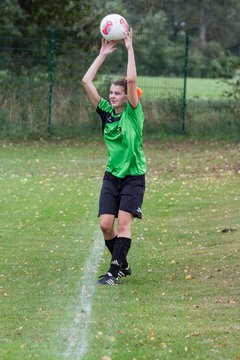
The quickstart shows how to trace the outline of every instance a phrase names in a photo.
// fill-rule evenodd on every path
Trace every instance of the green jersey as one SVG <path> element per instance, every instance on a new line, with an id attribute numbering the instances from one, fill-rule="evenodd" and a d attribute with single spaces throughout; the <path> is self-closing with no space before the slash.
<path id="1" fill-rule="evenodd" d="M 128 102 L 125 109 L 119 114 L 115 114 L 114 107 L 107 101 L 101 98 L 96 111 L 97 111 L 102 120 L 102 125 L 103 135 L 108 151 L 108 160 L 106 170 L 118 178 L 122 178 L 128 175 L 143 175 L 146 171 L 146 162 L 142 147 L 142 135 L 144 116 L 140 101 L 134 110 Z"/>

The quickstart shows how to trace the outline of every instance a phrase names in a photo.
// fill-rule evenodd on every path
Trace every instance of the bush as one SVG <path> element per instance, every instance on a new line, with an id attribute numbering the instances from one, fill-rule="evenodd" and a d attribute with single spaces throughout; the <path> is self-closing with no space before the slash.
<path id="1" fill-rule="evenodd" d="M 240 123 L 239 119 L 234 116 L 230 109 L 229 105 L 229 101 L 227 99 L 215 100 L 202 100 L 198 99 L 196 100 L 192 99 L 188 101 L 187 114 L 187 125 L 186 127 L 188 135 L 198 138 L 227 139 L 232 139 L 239 140 L 240 132 Z"/>
<path id="2" fill-rule="evenodd" d="M 212 41 L 200 46 L 198 42 L 194 38 L 190 45 L 189 54 L 189 67 L 188 72 L 191 77 L 216 78 L 232 78 L 234 74 L 234 71 L 231 64 L 237 58 L 232 55 L 226 54 L 224 50 L 218 42 Z"/>

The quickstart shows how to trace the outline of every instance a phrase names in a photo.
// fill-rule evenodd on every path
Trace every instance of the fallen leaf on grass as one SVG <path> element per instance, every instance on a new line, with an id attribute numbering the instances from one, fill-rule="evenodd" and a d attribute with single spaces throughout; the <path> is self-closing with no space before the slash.
<path id="1" fill-rule="evenodd" d="M 220 231 L 223 233 L 228 233 L 232 232 L 237 231 L 237 229 L 231 228 L 225 228 Z"/>
<path id="2" fill-rule="evenodd" d="M 201 334 L 198 332 L 193 332 L 193 333 L 186 335 L 185 338 L 189 338 L 194 336 L 198 336 Z"/>
<path id="3" fill-rule="evenodd" d="M 201 307 L 198 305 L 194 305 L 194 308 L 199 309 Z"/>
<path id="4" fill-rule="evenodd" d="M 148 268 L 147 272 L 151 273 L 155 271 L 153 269 L 149 269 Z"/>
<path id="5" fill-rule="evenodd" d="M 43 338 L 33 335 L 30 337 L 36 342 L 42 342 L 45 340 Z"/>
<path id="6" fill-rule="evenodd" d="M 232 305 L 235 305 L 236 303 L 236 301 L 235 300 L 230 298 L 229 300 L 228 298 L 228 303 Z"/>
<path id="7" fill-rule="evenodd" d="M 165 342 L 160 342 L 160 344 L 159 344 L 161 348 L 166 348 L 167 346 Z"/>
<path id="8" fill-rule="evenodd" d="M 207 280 L 212 278 L 212 275 L 208 275 L 210 276 L 205 276 L 203 279 L 203 281 Z"/>

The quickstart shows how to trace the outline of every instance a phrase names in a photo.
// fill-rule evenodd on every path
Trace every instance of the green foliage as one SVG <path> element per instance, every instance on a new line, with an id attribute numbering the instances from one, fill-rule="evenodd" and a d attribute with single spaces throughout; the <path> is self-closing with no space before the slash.
<path id="1" fill-rule="evenodd" d="M 224 95 L 230 100 L 229 102 L 229 106 L 235 118 L 238 119 L 239 125 L 240 127 L 240 78 L 238 78 L 233 81 L 229 82 L 230 81 L 227 81 L 228 85 L 232 88 L 230 90 L 225 92 Z"/>
<path id="2" fill-rule="evenodd" d="M 215 78 L 219 78 L 221 77 L 226 78 L 230 78 L 234 75 L 234 71 L 231 64 L 237 57 L 232 55 L 226 55 L 226 54 L 220 43 L 214 41 L 208 42 L 201 46 L 197 46 L 197 39 L 191 41 L 189 52 L 189 67 L 188 72 L 191 77 Z"/>
<path id="3" fill-rule="evenodd" d="M 147 98 L 142 100 L 145 117 L 144 132 L 147 135 L 161 134 L 168 135 L 181 134 L 181 110 L 182 106 L 181 102 L 181 98 L 168 97 L 170 98 Z"/>
<path id="4" fill-rule="evenodd" d="M 202 139 L 206 138 L 207 139 L 213 139 L 230 140 L 230 139 L 238 141 L 240 134 L 240 124 L 239 119 L 231 110 L 229 103 L 226 99 L 214 99 L 210 100 L 204 99 L 189 99 L 188 102 L 186 120 L 186 130 L 187 134 L 196 138 Z"/>
<path id="5" fill-rule="evenodd" d="M 236 58 L 238 59 L 236 61 L 232 61 L 231 65 L 232 67 L 235 71 L 235 76 L 233 80 L 232 81 L 226 80 L 225 79 L 225 83 L 229 86 L 228 87 L 224 92 L 223 95 L 229 99 L 229 106 L 235 118 L 238 119 L 240 125 L 240 58 Z"/>
<path id="6" fill-rule="evenodd" d="M 171 50 L 171 41 L 175 42 L 183 36 L 186 30 L 191 37 L 191 57 L 190 70 L 191 76 L 216 77 L 231 77 L 229 62 L 233 58 L 238 56 L 239 52 L 240 37 L 238 16 L 240 9 L 240 3 L 236 0 L 231 0 L 227 2 L 214 0 L 214 1 L 205 0 L 201 2 L 192 0 L 187 3 L 183 0 L 175 0 L 171 2 L 166 0 L 156 1 L 112 1 L 94 0 L 90 2 L 86 0 L 71 0 L 54 2 L 47 0 L 40 1 L 4 0 L 0 10 L 0 35 L 4 36 L 5 40 L 1 39 L 2 46 L 5 41 L 8 48 L 12 48 L 10 55 L 9 68 L 11 63 L 16 64 L 17 58 L 24 58 L 23 52 L 14 49 L 23 47 L 26 37 L 32 37 L 32 43 L 28 46 L 33 47 L 34 39 L 42 38 L 41 42 L 44 47 L 49 47 L 49 32 L 53 25 L 58 31 L 65 56 L 64 61 L 69 61 L 65 53 L 70 52 L 73 35 L 77 41 L 81 54 L 95 54 L 99 46 L 99 24 L 102 17 L 111 12 L 119 12 L 125 16 L 139 38 L 136 42 L 136 50 L 143 59 L 141 63 L 145 75 L 156 75 L 168 73 L 176 73 L 177 55 L 173 55 L 173 66 L 169 65 L 169 60 L 166 56 Z M 122 60 L 121 56 L 117 59 L 116 66 L 120 69 Z M 28 63 L 22 66 L 29 68 L 34 63 Z M 69 29 L 75 33 L 70 35 Z M 15 37 L 10 39 L 9 34 Z M 44 59 L 43 53 L 40 58 Z M 157 38 L 161 38 L 160 43 Z M 5 55 L 1 50 L 1 55 Z"/>
<path id="7" fill-rule="evenodd" d="M 1 72 L 0 77 L 0 84 L 2 91 L 0 95 L 1 108 L 0 113 L 0 137 L 15 139 L 37 139 L 47 137 L 47 130 L 49 91 L 48 77 L 44 73 L 38 72 L 31 77 L 21 76 L 14 76 L 9 72 Z M 223 96 L 223 92 L 232 94 L 232 82 L 224 82 L 219 80 L 205 79 L 193 79 L 189 78 L 187 84 L 187 94 L 186 135 L 198 138 L 225 138 L 238 139 L 240 134 L 239 119 L 239 92 L 236 92 L 236 98 L 230 97 L 226 100 Z M 52 137 L 73 138 L 90 134 L 97 134 L 101 137 L 101 121 L 84 95 L 80 80 L 74 82 L 74 77 L 65 69 L 67 77 L 61 78 L 61 74 L 55 74 L 55 84 L 53 90 L 52 125 Z M 144 108 L 145 118 L 144 132 L 146 136 L 169 136 L 175 134 L 181 134 L 182 124 L 182 94 L 183 80 L 178 78 L 160 77 L 139 77 L 139 85 L 144 91 L 141 100 Z M 109 84 L 113 76 L 98 76 L 96 85 L 103 97 L 108 97 Z"/>
<path id="8" fill-rule="evenodd" d="M 138 33 L 138 37 L 136 37 L 135 46 L 136 58 L 137 60 L 139 73 L 146 75 L 155 75 L 164 74 L 166 69 L 168 66 L 168 57 L 165 55 L 168 51 L 168 40 L 166 36 L 166 17 L 164 12 L 160 11 L 160 12 L 150 15 L 150 14 L 145 17 L 144 23 L 139 26 Z M 146 49 L 145 51 L 142 49 Z"/>

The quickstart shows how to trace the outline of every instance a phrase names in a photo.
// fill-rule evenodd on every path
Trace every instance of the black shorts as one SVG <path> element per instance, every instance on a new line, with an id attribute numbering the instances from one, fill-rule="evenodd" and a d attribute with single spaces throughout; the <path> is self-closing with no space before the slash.
<path id="1" fill-rule="evenodd" d="M 118 217 L 118 211 L 121 210 L 132 214 L 133 216 L 142 219 L 142 213 L 141 209 L 145 188 L 145 175 L 134 176 L 130 175 L 123 178 L 118 178 L 113 175 L 109 172 L 105 172 L 103 179 L 103 183 L 100 195 L 99 206 L 99 212 L 98 216 L 105 214 L 115 215 L 115 217 Z"/>

